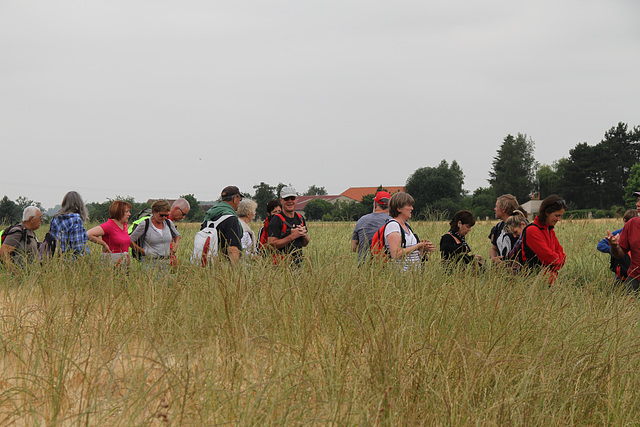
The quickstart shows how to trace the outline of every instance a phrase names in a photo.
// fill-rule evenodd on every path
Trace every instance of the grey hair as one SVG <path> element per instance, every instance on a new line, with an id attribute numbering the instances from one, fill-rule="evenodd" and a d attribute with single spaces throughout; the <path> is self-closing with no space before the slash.
<path id="1" fill-rule="evenodd" d="M 63 198 L 60 210 L 58 211 L 56 215 L 63 215 L 75 213 L 79 214 L 83 222 L 87 222 L 89 219 L 88 211 L 84 202 L 82 198 L 78 192 L 74 191 L 68 191 Z"/>
<path id="2" fill-rule="evenodd" d="M 22 221 L 24 222 L 29 220 L 33 217 L 35 217 L 40 210 L 37 206 L 28 206 L 28 207 L 24 209 L 23 214 Z"/>
<path id="3" fill-rule="evenodd" d="M 257 203 L 254 201 L 250 199 L 246 198 L 246 199 L 241 200 L 238 207 L 237 213 L 239 217 L 247 217 L 251 214 L 255 214 L 257 207 Z"/>
<path id="4" fill-rule="evenodd" d="M 183 198 L 179 198 L 175 200 L 171 206 L 172 209 L 176 207 L 184 211 L 186 209 L 190 210 L 190 205 L 188 201 Z"/>

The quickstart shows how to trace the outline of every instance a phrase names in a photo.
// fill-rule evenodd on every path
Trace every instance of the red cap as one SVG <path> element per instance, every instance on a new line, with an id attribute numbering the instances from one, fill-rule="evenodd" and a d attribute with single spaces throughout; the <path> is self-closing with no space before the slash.
<path id="1" fill-rule="evenodd" d="M 387 191 L 378 191 L 374 199 L 375 202 L 379 205 L 384 208 L 387 208 L 389 203 L 390 195 Z"/>

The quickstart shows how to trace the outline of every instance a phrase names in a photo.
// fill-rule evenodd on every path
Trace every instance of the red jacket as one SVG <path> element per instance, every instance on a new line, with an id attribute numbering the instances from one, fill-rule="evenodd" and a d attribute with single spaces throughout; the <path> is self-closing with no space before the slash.
<path id="1" fill-rule="evenodd" d="M 620 247 L 625 253 L 630 252 L 631 258 L 631 264 L 628 270 L 628 275 L 633 278 L 640 279 L 640 217 L 629 219 L 620 234 L 619 243 Z"/>
<path id="2" fill-rule="evenodd" d="M 566 256 L 557 238 L 553 228 L 545 224 L 541 224 L 538 217 L 536 215 L 533 225 L 527 228 L 526 233 L 526 241 L 527 245 L 537 256 L 540 261 L 551 273 L 550 282 L 554 282 L 558 270 L 563 267 L 566 260 Z"/>

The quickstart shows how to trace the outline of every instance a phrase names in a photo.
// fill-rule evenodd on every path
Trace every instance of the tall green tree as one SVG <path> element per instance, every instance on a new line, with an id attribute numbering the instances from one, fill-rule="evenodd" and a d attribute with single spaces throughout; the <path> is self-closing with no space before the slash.
<path id="1" fill-rule="evenodd" d="M 567 159 L 563 158 L 552 163 L 552 165 L 540 165 L 536 172 L 537 192 L 540 199 L 543 199 L 553 194 L 559 194 L 563 193 L 563 187 L 562 183 L 564 171 L 566 167 Z"/>
<path id="2" fill-rule="evenodd" d="M 331 213 L 332 218 L 337 221 L 355 221 L 364 215 L 371 212 L 371 205 L 365 207 L 362 203 L 353 201 L 337 201 L 333 206 Z"/>
<path id="3" fill-rule="evenodd" d="M 12 224 L 16 223 L 20 221 L 22 217 L 22 212 L 16 203 L 12 201 L 5 195 L 0 201 L 0 224 Z"/>
<path id="4" fill-rule="evenodd" d="M 313 185 L 312 184 L 304 194 L 304 196 L 321 196 L 326 195 L 328 194 L 325 188 L 326 187 L 320 187 Z"/>
<path id="5" fill-rule="evenodd" d="M 448 211 L 452 205 L 460 202 L 465 194 L 463 189 L 464 181 L 464 175 L 462 170 L 459 165 L 454 159 L 450 166 L 446 160 L 442 160 L 437 167 L 425 167 L 417 169 L 406 181 L 405 190 L 415 199 L 414 210 L 415 217 L 426 214 L 435 210 L 443 210 L 442 207 L 447 206 Z"/>
<path id="6" fill-rule="evenodd" d="M 596 146 L 590 146 L 585 142 L 577 144 L 574 148 L 569 151 L 569 155 L 562 179 L 562 196 L 574 203 L 577 208 L 582 209 L 594 207 L 603 208 L 605 196 L 602 191 L 603 175 L 603 171 L 599 161 L 600 156 Z"/>
<path id="7" fill-rule="evenodd" d="M 264 221 L 267 215 L 266 208 L 267 203 L 272 200 L 277 199 L 276 192 L 275 194 L 276 187 L 271 186 L 264 182 L 260 182 L 262 183 L 252 186 L 255 191 L 253 198 L 254 201 L 258 204 L 256 212 L 256 216 Z"/>
<path id="8" fill-rule="evenodd" d="M 606 132 L 602 141 L 592 147 L 585 142 L 577 144 L 570 152 L 566 164 L 561 172 L 562 180 L 563 196 L 577 207 L 582 209 L 595 208 L 607 210 L 614 205 L 623 205 L 625 201 L 625 187 L 630 176 L 633 165 L 640 162 L 640 127 L 636 127 L 630 130 L 626 124 L 620 123 Z"/>
<path id="9" fill-rule="evenodd" d="M 27 207 L 32 205 L 38 207 L 41 211 L 41 212 L 45 213 L 45 210 L 40 202 L 35 202 L 32 200 L 22 196 L 21 196 L 17 198 L 15 202 L 21 212 Z"/>
<path id="10" fill-rule="evenodd" d="M 624 199 L 626 207 L 635 207 L 638 197 L 633 195 L 634 192 L 640 191 L 640 163 L 636 163 L 630 170 L 630 174 L 625 187 L 625 192 Z"/>
<path id="11" fill-rule="evenodd" d="M 603 206 L 607 208 L 615 204 L 622 204 L 625 194 L 625 186 L 629 178 L 632 167 L 640 161 L 640 130 L 639 126 L 629 131 L 627 124 L 619 122 L 617 126 L 613 127 L 606 132 L 602 141 L 596 146 L 600 156 L 599 163 L 602 168 L 602 182 Z"/>
<path id="12" fill-rule="evenodd" d="M 473 192 L 471 204 L 471 209 L 470 209 L 477 218 L 487 218 L 493 219 L 495 215 L 494 207 L 495 207 L 497 197 L 492 187 L 479 187 Z"/>
<path id="13" fill-rule="evenodd" d="M 117 200 L 128 202 L 131 206 L 130 210 L 133 218 L 144 209 L 150 207 L 150 204 L 143 202 L 136 202 L 132 196 L 121 196 L 117 195 L 113 198 L 109 198 L 105 201 L 100 203 L 94 202 L 86 204 L 89 216 L 92 221 L 103 222 L 109 220 L 109 208 L 112 203 Z"/>
<path id="14" fill-rule="evenodd" d="M 525 134 L 518 133 L 515 138 L 510 134 L 505 137 L 502 144 L 492 162 L 492 169 L 489 173 L 490 178 L 489 182 L 495 193 L 499 195 L 508 193 L 514 195 L 521 204 L 530 199 L 530 194 L 535 188 L 535 172 L 537 169 L 537 163 L 534 156 L 535 145 L 533 140 Z"/>
<path id="15" fill-rule="evenodd" d="M 308 201 L 305 206 L 304 210 L 305 218 L 308 220 L 321 220 L 326 213 L 330 213 L 335 207 L 329 202 L 325 200 L 321 199 L 314 199 Z"/>

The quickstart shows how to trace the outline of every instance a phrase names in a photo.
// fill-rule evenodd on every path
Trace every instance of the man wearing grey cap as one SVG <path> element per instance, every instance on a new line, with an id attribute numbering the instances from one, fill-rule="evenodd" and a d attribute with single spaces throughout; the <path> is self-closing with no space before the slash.
<path id="1" fill-rule="evenodd" d="M 209 221 L 215 221 L 219 219 L 225 214 L 230 216 L 219 223 L 216 228 L 218 232 L 219 252 L 226 255 L 232 262 L 237 262 L 242 251 L 241 239 L 243 235 L 243 231 L 236 212 L 243 197 L 237 186 L 226 186 L 221 193 L 221 201 L 207 211 L 203 222 L 201 228 L 205 227 Z"/>
<path id="2" fill-rule="evenodd" d="M 295 212 L 297 194 L 294 188 L 290 187 L 283 187 L 280 192 L 280 200 L 282 204 L 282 213 L 273 215 L 269 223 L 268 230 L 268 244 L 276 250 L 278 258 L 284 258 L 284 256 L 291 256 L 292 260 L 295 264 L 299 264 L 303 260 L 302 252 L 302 248 L 308 245 L 310 239 L 308 235 L 305 220 L 301 215 Z"/>

